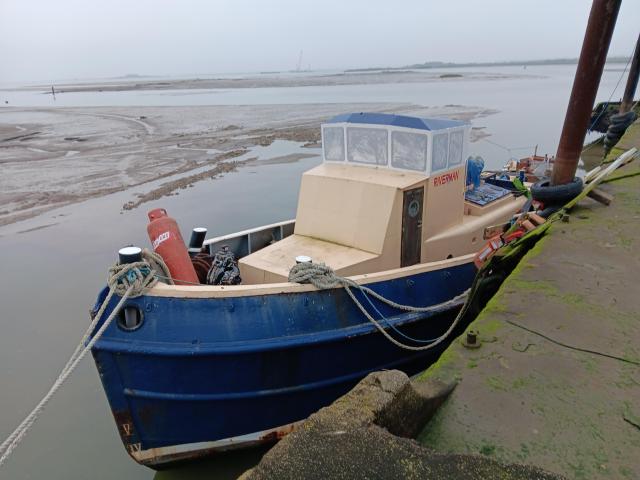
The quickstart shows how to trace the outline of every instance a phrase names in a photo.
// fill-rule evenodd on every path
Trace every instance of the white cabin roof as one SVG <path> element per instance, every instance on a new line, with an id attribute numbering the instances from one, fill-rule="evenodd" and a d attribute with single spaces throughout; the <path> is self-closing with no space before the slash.
<path id="1" fill-rule="evenodd" d="M 428 176 L 463 166 L 468 154 L 468 148 L 470 125 L 459 121 L 444 119 L 432 119 L 375 113 L 353 113 L 338 116 L 322 125 L 323 157 L 324 162 L 348 164 L 413 172 Z"/>

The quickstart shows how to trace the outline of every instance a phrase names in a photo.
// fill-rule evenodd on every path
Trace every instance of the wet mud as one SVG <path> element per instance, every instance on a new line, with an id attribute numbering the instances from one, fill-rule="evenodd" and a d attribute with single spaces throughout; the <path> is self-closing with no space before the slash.
<path id="1" fill-rule="evenodd" d="M 3 173 L 0 177 L 0 226 L 27 219 L 59 207 L 137 187 L 147 189 L 124 204 L 123 209 L 131 209 L 143 203 L 171 194 L 196 182 L 230 172 L 253 159 L 241 159 L 234 163 L 223 163 L 245 154 L 253 147 L 267 147 L 277 140 L 297 142 L 311 149 L 320 147 L 320 124 L 335 115 L 347 111 L 372 111 L 444 116 L 467 120 L 496 113 L 487 109 L 457 105 L 429 108 L 406 104 L 370 103 L 362 104 L 257 105 L 227 106 L 154 107 L 106 107 L 2 108 L 0 112 L 0 163 Z M 298 154 L 283 160 L 269 159 L 277 163 L 304 158 Z M 167 178 L 166 182 L 160 185 L 149 184 Z"/>

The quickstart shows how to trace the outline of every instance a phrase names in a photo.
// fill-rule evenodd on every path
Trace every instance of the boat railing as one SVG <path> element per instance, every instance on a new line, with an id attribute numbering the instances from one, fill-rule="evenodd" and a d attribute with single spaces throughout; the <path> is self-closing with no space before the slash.
<path id="1" fill-rule="evenodd" d="M 210 255 L 213 255 L 225 245 L 233 252 L 237 259 L 244 257 L 267 246 L 293 234 L 295 225 L 295 219 L 285 221 L 242 231 L 209 239 L 204 242 L 204 245 L 208 247 Z"/>

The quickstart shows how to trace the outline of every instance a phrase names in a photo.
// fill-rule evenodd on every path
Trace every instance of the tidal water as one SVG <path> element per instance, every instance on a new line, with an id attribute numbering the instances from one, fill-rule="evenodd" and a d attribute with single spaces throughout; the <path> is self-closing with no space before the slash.
<path id="1" fill-rule="evenodd" d="M 61 369 L 89 323 L 88 312 L 106 279 L 108 267 L 115 261 L 117 248 L 130 243 L 147 246 L 146 211 L 161 206 L 177 219 L 185 234 L 194 226 L 206 226 L 213 236 L 294 217 L 300 174 L 320 162 L 318 156 L 289 163 L 258 162 L 217 179 L 200 182 L 176 195 L 153 201 L 131 211 L 121 211 L 123 205 L 145 186 L 54 210 L 32 219 L 0 228 L 0 441 L 4 439 L 40 399 Z M 555 152 L 574 74 L 574 66 L 489 68 L 482 71 L 511 74 L 528 74 L 532 77 L 471 81 L 456 80 L 418 84 L 387 84 L 344 86 L 214 90 L 68 94 L 59 96 L 56 105 L 82 106 L 97 105 L 202 105 L 383 102 L 405 102 L 428 106 L 452 104 L 480 106 L 500 111 L 496 114 L 474 120 L 474 126 L 482 126 L 492 136 L 471 145 L 471 154 L 482 154 L 491 166 L 499 166 L 511 156 L 527 156 L 537 144 L 539 153 Z M 158 473 L 134 463 L 126 454 L 118 436 L 92 360 L 87 357 L 58 394 L 8 462 L 0 470 L 0 479 L 141 479 L 151 480 L 234 478 L 258 461 L 263 451 L 248 451 Z M 247 155 L 265 160 L 290 153 L 313 153 L 319 150 L 301 149 L 299 144 L 279 141 L 268 147 L 258 147 Z M 50 97 L 31 92 L 16 92 L 11 105 L 50 106 Z M 597 99 L 608 100 L 621 73 L 617 67 L 605 73 Z"/>

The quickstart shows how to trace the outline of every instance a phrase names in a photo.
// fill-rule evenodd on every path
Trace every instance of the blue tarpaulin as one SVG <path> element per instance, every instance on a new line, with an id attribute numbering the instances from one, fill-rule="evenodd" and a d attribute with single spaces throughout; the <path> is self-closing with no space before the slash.
<path id="1" fill-rule="evenodd" d="M 511 191 L 495 185 L 484 183 L 472 190 L 465 192 L 465 200 L 481 206 L 484 206 L 511 193 Z"/>
<path id="2" fill-rule="evenodd" d="M 467 173 L 466 184 L 467 186 L 472 185 L 474 189 L 480 186 L 480 178 L 482 171 L 484 167 L 484 161 L 481 157 L 478 156 L 474 157 L 469 157 L 467 161 Z"/>

